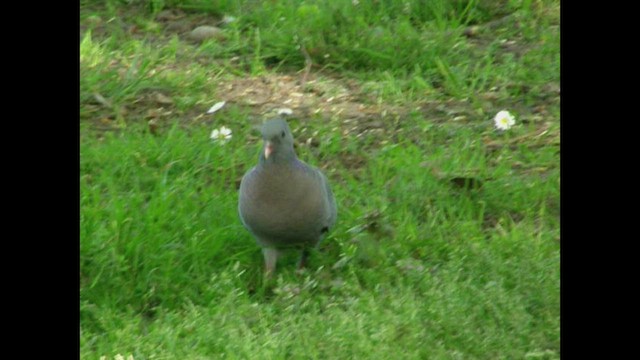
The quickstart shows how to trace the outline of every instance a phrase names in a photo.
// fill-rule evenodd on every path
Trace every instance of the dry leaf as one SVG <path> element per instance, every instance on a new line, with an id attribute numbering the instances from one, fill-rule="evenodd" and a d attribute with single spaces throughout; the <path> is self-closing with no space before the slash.
<path id="1" fill-rule="evenodd" d="M 107 108 L 112 108 L 112 103 L 101 95 L 102 94 L 97 93 L 93 93 L 94 99 L 101 105 Z"/>
<path id="2" fill-rule="evenodd" d="M 148 125 L 150 133 L 154 135 L 157 135 L 158 125 L 156 120 L 154 119 L 152 119 L 148 121 Z"/>
<path id="3" fill-rule="evenodd" d="M 220 110 L 226 103 L 226 101 L 222 101 L 213 105 L 207 112 L 207 114 L 211 114 L 216 112 Z"/>
<path id="4" fill-rule="evenodd" d="M 161 104 L 166 104 L 168 105 L 173 104 L 173 100 L 167 96 L 164 95 L 160 93 L 156 93 L 155 96 L 155 101 Z"/>

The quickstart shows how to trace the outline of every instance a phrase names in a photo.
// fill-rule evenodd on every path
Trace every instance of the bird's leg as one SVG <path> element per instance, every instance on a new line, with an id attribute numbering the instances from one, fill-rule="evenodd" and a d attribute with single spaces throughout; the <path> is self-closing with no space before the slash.
<path id="1" fill-rule="evenodd" d="M 299 270 L 304 268 L 305 267 L 309 257 L 310 253 L 309 249 L 304 248 L 302 251 L 300 259 L 298 263 L 297 269 Z"/>
<path id="2" fill-rule="evenodd" d="M 263 253 L 265 261 L 265 269 L 266 267 L 265 275 L 269 277 L 275 272 L 276 264 L 278 257 L 279 253 L 277 249 L 273 248 L 263 248 Z"/>

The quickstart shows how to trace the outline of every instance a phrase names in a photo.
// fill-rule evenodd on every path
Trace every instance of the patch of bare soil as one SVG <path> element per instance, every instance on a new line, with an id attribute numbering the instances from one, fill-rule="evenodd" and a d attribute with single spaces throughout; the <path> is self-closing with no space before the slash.
<path id="1" fill-rule="evenodd" d="M 353 130 L 359 133 L 369 130 L 382 128 L 386 125 L 380 120 L 386 117 L 400 116 L 406 113 L 406 108 L 388 104 L 375 104 L 359 87 L 354 81 L 311 75 L 304 85 L 300 84 L 302 79 L 298 76 L 275 74 L 271 74 L 256 78 L 237 78 L 220 82 L 218 95 L 220 99 L 244 108 L 250 109 L 251 113 L 260 116 L 274 116 L 285 111 L 289 111 L 297 118 L 303 119 L 310 118 L 323 119 L 328 121 L 333 119 L 338 120 L 344 124 L 353 124 L 351 129 L 345 129 L 345 134 Z"/>
<path id="2" fill-rule="evenodd" d="M 480 116 L 475 104 L 468 100 L 449 99 L 444 101 L 429 100 L 401 105 L 377 103 L 373 97 L 365 93 L 355 81 L 311 74 L 303 86 L 300 75 L 270 74 L 259 77 L 235 78 L 219 80 L 215 97 L 211 99 L 211 104 L 225 100 L 225 107 L 237 107 L 258 125 L 265 117 L 274 117 L 285 111 L 290 111 L 295 119 L 322 121 L 339 130 L 343 135 L 358 138 L 365 135 L 374 142 L 394 141 L 400 132 L 409 140 L 421 141 L 419 133 L 414 134 L 408 129 L 403 132 L 402 119 L 417 115 L 430 122 L 438 124 L 457 124 L 461 126 L 477 126 L 479 117 L 486 117 L 484 124 L 490 121 L 491 114 Z M 148 123 L 150 133 L 156 133 L 171 125 L 176 118 L 183 119 L 180 123 L 185 126 L 212 122 L 214 117 L 206 114 L 207 106 L 196 107 L 186 112 L 176 109 L 170 93 L 159 89 L 148 89 L 139 93 L 136 99 L 116 109 L 112 108 L 109 101 L 95 93 L 91 103 L 83 104 L 83 111 L 86 117 L 93 118 L 96 128 L 104 130 L 123 128 L 123 123 L 141 121 Z M 533 148 L 550 145 L 559 145 L 559 133 L 551 129 L 552 116 L 549 111 L 550 107 L 559 101 L 559 85 L 549 84 L 537 104 L 531 107 L 515 102 L 510 102 L 500 95 L 489 92 L 478 96 L 484 109 L 491 111 L 504 108 L 518 114 L 518 122 L 533 123 L 535 130 L 517 137 L 506 139 L 495 139 L 488 135 L 483 138 L 486 148 L 491 152 L 507 147 L 515 148 L 524 144 Z M 312 147 L 319 146 L 317 136 L 303 126 L 298 135 L 300 144 Z M 355 159 L 353 154 L 345 154 L 344 161 L 357 167 L 362 164 L 361 159 Z"/>

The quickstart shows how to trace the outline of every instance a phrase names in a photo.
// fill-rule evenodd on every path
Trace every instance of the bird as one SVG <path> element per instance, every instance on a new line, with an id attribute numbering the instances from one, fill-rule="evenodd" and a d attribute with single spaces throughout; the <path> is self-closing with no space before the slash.
<path id="1" fill-rule="evenodd" d="M 246 172 L 241 181 L 239 191 L 238 210 L 241 221 L 247 230 L 251 233 L 262 250 L 264 258 L 266 275 L 271 276 L 275 271 L 277 261 L 284 250 L 294 249 L 302 252 L 297 266 L 299 270 L 305 267 L 312 249 L 316 247 L 334 226 L 337 219 L 337 204 L 327 178 L 319 169 L 306 163 L 298 158 L 294 149 L 294 139 L 288 123 L 280 117 L 266 121 L 261 128 L 263 143 L 257 165 Z"/>

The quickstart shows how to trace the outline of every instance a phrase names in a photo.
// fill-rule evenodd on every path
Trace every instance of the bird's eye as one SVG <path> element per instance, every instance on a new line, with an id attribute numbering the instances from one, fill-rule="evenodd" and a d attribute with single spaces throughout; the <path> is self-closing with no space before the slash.
<path id="1" fill-rule="evenodd" d="M 284 138 L 285 136 L 285 131 L 282 131 L 281 133 L 281 137 Z"/>

